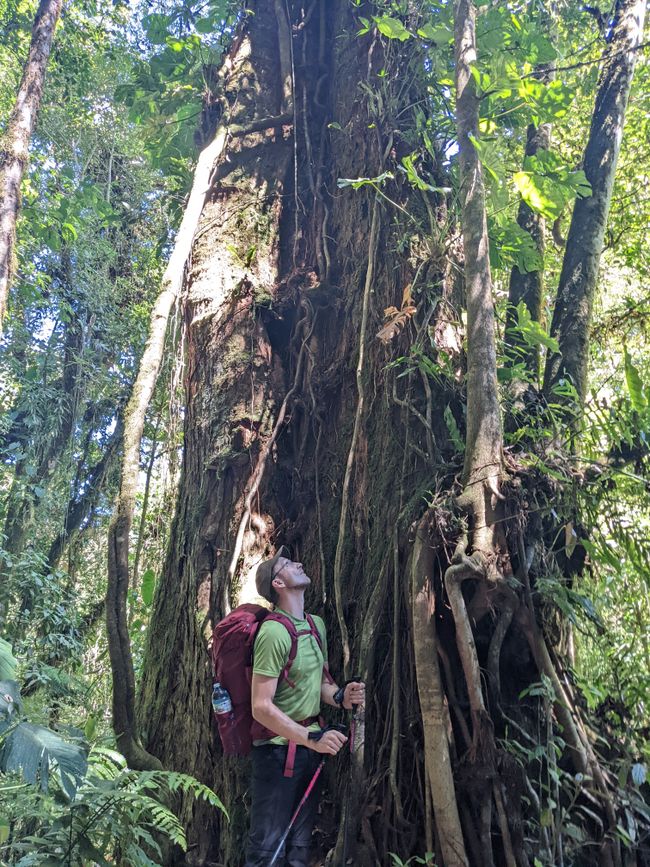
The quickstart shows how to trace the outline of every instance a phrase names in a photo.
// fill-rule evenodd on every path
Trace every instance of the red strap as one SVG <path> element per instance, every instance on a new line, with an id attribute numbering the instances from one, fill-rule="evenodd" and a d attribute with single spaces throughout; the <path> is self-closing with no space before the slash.
<path id="1" fill-rule="evenodd" d="M 296 742 L 290 741 L 288 742 L 287 755 L 284 771 L 284 776 L 289 778 L 293 776 L 297 746 Z"/>
<path id="2" fill-rule="evenodd" d="M 295 764 L 295 759 L 297 748 L 297 743 L 292 741 L 288 741 L 287 755 L 284 770 L 284 776 L 289 778 L 293 776 Z M 322 717 L 310 717 L 298 722 L 300 725 L 308 727 L 317 720 L 322 729 L 325 724 Z"/>

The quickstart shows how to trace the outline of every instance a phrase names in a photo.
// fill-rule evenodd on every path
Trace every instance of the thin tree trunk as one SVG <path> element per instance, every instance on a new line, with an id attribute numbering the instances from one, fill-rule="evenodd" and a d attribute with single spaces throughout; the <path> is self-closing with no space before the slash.
<path id="1" fill-rule="evenodd" d="M 606 58 L 600 77 L 590 131 L 584 155 L 583 167 L 593 195 L 576 200 L 568 236 L 550 333 L 559 341 L 559 352 L 548 355 L 543 388 L 547 394 L 564 378 L 574 385 L 581 405 L 586 397 L 591 316 L 599 269 L 628 100 L 637 57 L 637 48 L 642 39 L 647 0 L 618 0 Z"/>
<path id="2" fill-rule="evenodd" d="M 419 523 L 410 562 L 411 596 L 416 672 L 424 735 L 425 770 L 431 792 L 438 841 L 443 854 L 445 867 L 465 867 L 469 864 L 464 843 L 451 764 L 445 719 L 444 696 L 439 669 L 435 629 L 435 596 L 433 588 L 433 548 L 429 537 L 432 515 L 426 514 Z"/>
<path id="3" fill-rule="evenodd" d="M 14 271 L 14 253 L 16 225 L 20 207 L 20 186 L 28 161 L 30 140 L 36 124 L 53 37 L 63 0 L 41 0 L 34 22 L 30 48 L 16 102 L 9 120 L 4 140 L 0 146 L 0 336 L 10 286 Z"/>
<path id="4" fill-rule="evenodd" d="M 103 489 L 107 478 L 116 460 L 122 433 L 121 421 L 117 422 L 116 428 L 106 445 L 104 453 L 98 462 L 85 472 L 84 492 L 67 504 L 63 528 L 50 545 L 47 561 L 49 570 L 53 570 L 57 567 L 66 545 L 79 530 L 82 524 L 90 515 L 96 506 L 97 500 Z"/>
<path id="5" fill-rule="evenodd" d="M 152 477 L 158 443 L 158 433 L 161 421 L 161 413 L 157 416 L 156 426 L 151 441 L 151 449 L 147 465 L 145 484 L 142 503 L 140 521 L 137 535 L 137 539 L 133 570 L 133 586 L 136 590 L 138 585 L 139 566 L 144 540 L 144 533 L 146 522 Z"/>
<path id="6" fill-rule="evenodd" d="M 463 474 L 463 502 L 473 513 L 475 528 L 472 544 L 474 549 L 491 554 L 493 547 L 493 507 L 491 501 L 497 495 L 502 463 L 502 432 L 496 370 L 495 322 L 482 169 L 477 149 L 472 140 L 478 139 L 478 118 L 479 102 L 470 68 L 476 61 L 475 7 L 471 0 L 455 0 L 456 119 L 459 148 L 461 214 L 463 235 L 467 305 L 468 357 L 467 384 L 467 426 L 465 460 Z"/>

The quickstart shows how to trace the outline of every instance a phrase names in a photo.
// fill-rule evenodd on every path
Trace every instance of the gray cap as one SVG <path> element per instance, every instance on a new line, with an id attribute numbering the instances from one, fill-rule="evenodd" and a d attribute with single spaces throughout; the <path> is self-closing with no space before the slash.
<path id="1" fill-rule="evenodd" d="M 270 602 L 274 601 L 271 595 L 271 584 L 274 577 L 274 571 L 277 561 L 282 557 L 290 559 L 290 552 L 285 546 L 281 546 L 273 558 L 264 561 L 257 567 L 255 579 L 258 594 Z"/>

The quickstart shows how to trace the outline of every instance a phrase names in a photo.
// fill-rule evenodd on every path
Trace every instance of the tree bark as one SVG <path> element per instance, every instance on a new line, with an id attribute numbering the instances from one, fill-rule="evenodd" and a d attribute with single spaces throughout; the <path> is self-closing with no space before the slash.
<path id="1" fill-rule="evenodd" d="M 605 231 L 609 212 L 628 99 L 637 57 L 637 48 L 642 39 L 646 9 L 645 0 L 618 0 L 606 57 L 599 81 L 592 121 L 583 160 L 583 169 L 592 189 L 591 196 L 579 199 L 575 203 L 566 245 L 551 327 L 551 335 L 557 338 L 560 352 L 548 354 L 544 379 L 544 391 L 548 394 L 562 380 L 566 379 L 575 387 L 578 397 L 578 411 L 586 396 L 591 318 Z"/>
<path id="2" fill-rule="evenodd" d="M 444 697 L 436 647 L 435 612 L 435 594 L 433 590 L 434 550 L 430 537 L 433 515 L 425 515 L 418 524 L 410 565 L 411 579 L 411 597 L 416 668 L 420 706 L 424 728 L 425 767 L 430 786 L 439 844 L 447 867 L 466 867 L 469 863 L 465 849 L 452 770 L 444 709 Z"/>
<path id="3" fill-rule="evenodd" d="M 146 414 L 161 365 L 170 312 L 177 301 L 203 207 L 211 188 L 211 176 L 215 166 L 224 152 L 229 137 L 237 137 L 278 125 L 287 120 L 286 116 L 265 116 L 244 127 L 225 123 L 218 128 L 213 140 L 200 154 L 194 175 L 192 187 L 169 261 L 162 278 L 162 287 L 151 314 L 149 334 L 132 392 L 124 414 L 124 431 L 120 489 L 109 530 L 107 602 L 106 610 L 109 647 L 113 677 L 113 725 L 119 746 L 132 768 L 160 767 L 160 762 L 142 749 L 135 708 L 135 682 L 128 630 L 126 598 L 129 585 L 129 560 L 130 536 L 139 477 L 140 447 Z"/>
<path id="4" fill-rule="evenodd" d="M 41 0 L 33 25 L 30 49 L 16 101 L 0 146 L 0 336 L 7 303 L 8 295 L 14 271 L 14 255 L 16 225 L 20 207 L 20 187 L 28 161 L 30 140 L 36 124 L 54 32 L 61 10 L 62 0 Z"/>
<path id="5" fill-rule="evenodd" d="M 460 187 L 466 299 L 467 303 L 467 426 L 462 501 L 472 512 L 474 521 L 473 548 L 489 556 L 493 551 L 494 498 L 498 495 L 502 464 L 502 432 L 497 377 L 494 309 L 482 168 L 474 141 L 478 139 L 479 102 L 470 68 L 476 61 L 475 7 L 471 0 L 456 0 L 454 7 L 456 75 L 456 122 L 459 146 Z"/>

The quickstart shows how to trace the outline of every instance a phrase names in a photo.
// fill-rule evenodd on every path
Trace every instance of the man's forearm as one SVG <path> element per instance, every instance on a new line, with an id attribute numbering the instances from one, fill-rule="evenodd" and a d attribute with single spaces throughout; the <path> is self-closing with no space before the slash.
<path id="1" fill-rule="evenodd" d="M 273 702 L 255 705 L 252 710 L 254 719 L 262 725 L 278 735 L 303 746 L 312 747 L 312 743 L 308 737 L 308 728 L 294 721 L 278 708 Z"/>
<path id="2" fill-rule="evenodd" d="M 328 705 L 338 708 L 341 706 L 334 700 L 334 695 L 340 689 L 336 683 L 328 683 L 327 681 L 323 681 L 321 685 L 321 700 Z"/>

